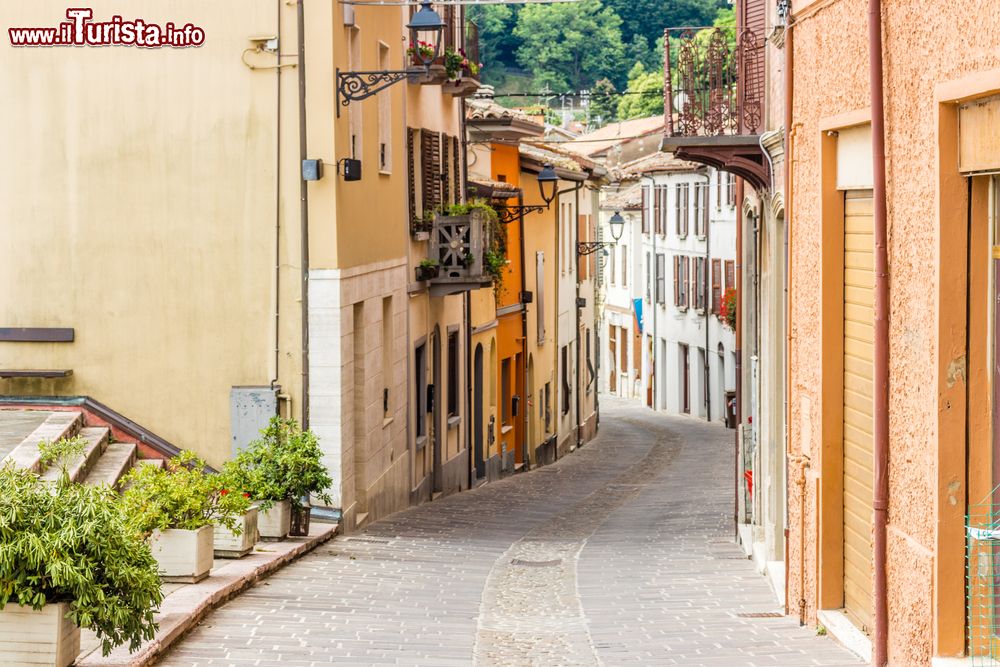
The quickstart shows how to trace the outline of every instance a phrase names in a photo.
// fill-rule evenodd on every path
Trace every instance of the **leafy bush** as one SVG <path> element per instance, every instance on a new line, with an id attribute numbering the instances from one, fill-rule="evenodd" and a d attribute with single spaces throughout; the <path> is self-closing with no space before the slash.
<path id="1" fill-rule="evenodd" d="M 332 480 L 321 462 L 322 453 L 316 436 L 310 431 L 302 431 L 295 420 L 273 417 L 266 428 L 260 431 L 261 437 L 252 442 L 233 459 L 223 467 L 222 476 L 231 487 L 249 492 L 254 500 L 259 501 L 260 508 L 265 511 L 278 502 L 289 500 L 296 509 L 300 508 L 303 497 L 313 494 L 328 504 L 332 504 L 332 498 L 325 492 L 332 484 Z"/>
<path id="2" fill-rule="evenodd" d="M 43 441 L 39 444 L 40 460 L 41 464 L 45 469 L 55 464 L 60 467 L 63 475 L 68 475 L 68 467 L 71 461 L 83 454 L 87 445 L 87 440 L 81 436 L 76 436 L 69 438 L 62 438 L 56 441 Z"/>
<path id="3" fill-rule="evenodd" d="M 736 305 L 737 293 L 735 288 L 727 288 L 724 293 L 721 301 L 720 314 L 721 321 L 730 329 L 735 331 L 736 321 Z"/>
<path id="4" fill-rule="evenodd" d="M 0 608 L 13 603 L 40 609 L 46 604 L 68 602 L 70 619 L 79 627 L 92 629 L 101 640 L 103 653 L 107 655 L 115 646 L 128 643 L 130 650 L 135 651 L 144 640 L 152 639 L 157 626 L 152 615 L 162 600 L 157 564 L 142 536 L 128 521 L 114 491 L 107 485 L 98 486 L 73 484 L 64 478 L 55 485 L 45 484 L 33 473 L 7 465 L 0 468 Z"/>
<path id="5" fill-rule="evenodd" d="M 196 530 L 209 524 L 221 524 L 238 535 L 241 529 L 237 521 L 250 507 L 249 493 L 231 492 L 224 477 L 205 472 L 205 463 L 191 452 L 183 452 L 162 468 L 146 465 L 136 466 L 124 479 L 125 491 L 120 500 L 135 528 L 145 535 L 156 529 L 177 529 Z"/>

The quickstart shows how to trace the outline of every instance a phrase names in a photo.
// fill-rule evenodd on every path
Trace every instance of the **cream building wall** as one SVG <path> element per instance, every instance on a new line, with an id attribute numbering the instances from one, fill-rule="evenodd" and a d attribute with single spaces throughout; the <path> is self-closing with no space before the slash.
<path id="1" fill-rule="evenodd" d="M 240 60 L 253 35 L 277 35 L 280 10 L 282 52 L 295 54 L 295 8 L 264 0 L 152 3 L 119 3 L 97 0 L 89 4 L 98 20 L 123 12 L 159 23 L 192 21 L 205 30 L 205 45 L 187 49 L 115 47 L 12 48 L 8 39 L 0 40 L 0 93 L 7 102 L 0 111 L 0 139 L 6 158 L 0 168 L 0 320 L 4 326 L 75 328 L 77 340 L 68 344 L 0 344 L 0 368 L 72 368 L 71 378 L 55 381 L 0 380 L 0 392 L 9 395 L 90 395 L 178 446 L 192 448 L 217 466 L 231 454 L 229 397 L 231 386 L 281 384 L 287 415 L 301 416 L 301 373 L 297 122 L 296 71 L 267 69 L 250 70 Z M 66 5 L 47 1 L 5 5 L 2 14 L 7 26 L 54 26 L 65 19 Z M 277 63 L 272 53 L 251 53 L 252 61 L 266 68 Z M 308 46 L 310 56 L 323 46 L 315 40 Z"/>

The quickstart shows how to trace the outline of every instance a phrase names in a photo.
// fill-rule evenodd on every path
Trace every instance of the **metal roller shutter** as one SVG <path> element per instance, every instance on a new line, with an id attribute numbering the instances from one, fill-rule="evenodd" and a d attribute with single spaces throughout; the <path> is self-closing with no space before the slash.
<path id="1" fill-rule="evenodd" d="M 872 192 L 867 191 L 847 191 L 845 203 L 844 308 L 844 391 L 843 402 L 844 504 L 844 602 L 846 615 L 867 634 L 872 626 L 873 417 L 874 251 Z"/>

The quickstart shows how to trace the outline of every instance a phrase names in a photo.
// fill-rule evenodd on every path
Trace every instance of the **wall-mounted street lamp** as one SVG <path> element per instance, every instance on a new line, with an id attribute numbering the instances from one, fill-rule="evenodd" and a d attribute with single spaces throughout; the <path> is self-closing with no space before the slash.
<path id="1" fill-rule="evenodd" d="M 625 222 L 619 211 L 616 211 L 610 219 L 609 222 L 613 239 L 611 242 L 604 241 L 582 242 L 578 242 L 578 255 L 582 256 L 591 254 L 607 246 L 614 245 L 619 241 L 623 233 Z"/>
<path id="2" fill-rule="evenodd" d="M 503 206 L 498 212 L 500 222 L 506 224 L 517 220 L 520 215 L 543 212 L 549 209 L 558 194 L 557 190 L 559 178 L 552 164 L 546 163 L 538 174 L 537 179 L 541 197 L 545 203 L 544 205 Z"/>
<path id="3" fill-rule="evenodd" d="M 422 72 L 419 67 L 402 70 L 358 71 L 343 72 L 338 68 L 336 72 L 336 105 L 338 118 L 341 106 L 347 106 L 353 101 L 360 101 L 372 96 L 396 83 Z M 426 0 L 420 3 L 420 9 L 412 18 L 408 26 L 413 55 L 423 68 L 423 73 L 429 72 L 431 64 L 440 56 L 442 36 L 446 25 L 442 18 L 431 8 L 431 2 Z M 427 44 L 430 48 L 419 49 L 420 43 Z"/>

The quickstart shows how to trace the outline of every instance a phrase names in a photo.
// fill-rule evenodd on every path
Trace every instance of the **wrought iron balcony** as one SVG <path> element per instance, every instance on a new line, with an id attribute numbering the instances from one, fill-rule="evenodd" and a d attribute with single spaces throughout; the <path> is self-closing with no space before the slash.
<path id="1" fill-rule="evenodd" d="M 764 129 L 764 42 L 752 30 L 721 27 L 705 28 L 679 28 L 666 30 L 664 93 L 665 133 L 662 149 L 685 159 L 708 165 L 740 175 L 756 187 L 767 189 L 770 179 L 758 138 Z"/>
<path id="2" fill-rule="evenodd" d="M 493 280 L 485 269 L 485 254 L 490 245 L 488 236 L 489 230 L 484 214 L 474 211 L 468 215 L 456 216 L 436 216 L 432 226 L 429 259 L 437 263 L 438 271 L 437 276 L 430 279 L 430 291 L 433 296 L 445 296 L 490 286 Z"/>

